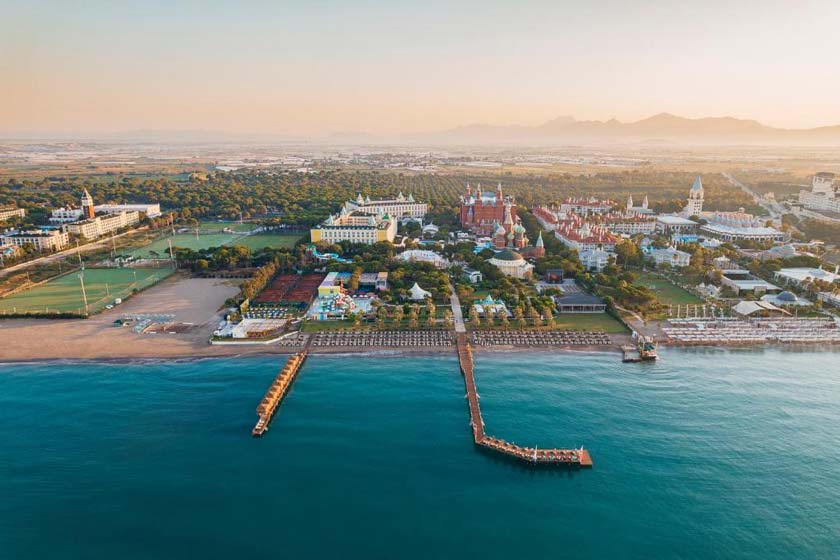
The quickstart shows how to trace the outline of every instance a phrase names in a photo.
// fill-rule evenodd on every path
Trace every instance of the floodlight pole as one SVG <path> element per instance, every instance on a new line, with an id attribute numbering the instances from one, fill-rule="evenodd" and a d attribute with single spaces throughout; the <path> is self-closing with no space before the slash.
<path id="1" fill-rule="evenodd" d="M 83 271 L 79 273 L 79 277 L 81 286 L 86 315 L 88 312 L 88 304 L 83 278 L 84 272 Z"/>

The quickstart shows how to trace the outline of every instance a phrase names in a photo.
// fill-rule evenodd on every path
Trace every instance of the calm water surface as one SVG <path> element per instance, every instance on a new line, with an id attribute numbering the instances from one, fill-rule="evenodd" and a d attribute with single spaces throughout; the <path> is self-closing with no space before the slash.
<path id="1" fill-rule="evenodd" d="M 472 444 L 463 386 L 454 357 L 311 357 L 264 439 L 250 438 L 255 406 L 281 364 L 276 357 L 139 364 L 56 364 L 0 365 L 0 558 L 374 558 L 734 558 L 840 558 L 840 353 L 665 350 L 658 365 L 621 364 L 615 354 L 477 355 L 477 381 L 488 433 L 527 445 L 589 447 L 596 465 L 592 471 L 535 471 L 477 452 Z"/>

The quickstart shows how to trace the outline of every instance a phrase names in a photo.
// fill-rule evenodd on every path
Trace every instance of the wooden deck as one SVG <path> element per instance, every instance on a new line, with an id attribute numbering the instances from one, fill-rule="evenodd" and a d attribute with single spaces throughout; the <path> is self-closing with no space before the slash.
<path id="1" fill-rule="evenodd" d="M 474 376 L 474 368 L 472 351 L 465 334 L 458 333 L 457 338 L 457 346 L 460 365 L 465 383 L 471 423 L 475 445 L 533 465 L 548 465 L 592 468 L 593 464 L 591 457 L 586 449 L 543 449 L 519 446 L 491 436 L 486 435 L 484 422 L 482 416 Z"/>
<path id="2" fill-rule="evenodd" d="M 307 355 L 307 350 L 304 350 L 291 356 L 268 389 L 256 410 L 259 418 L 252 431 L 253 437 L 260 437 L 265 434 L 268 430 L 269 425 L 279 405 L 291 386 Z"/>

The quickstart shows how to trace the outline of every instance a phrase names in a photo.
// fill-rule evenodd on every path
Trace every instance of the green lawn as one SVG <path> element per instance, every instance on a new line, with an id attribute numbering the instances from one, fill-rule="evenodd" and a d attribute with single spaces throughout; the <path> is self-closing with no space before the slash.
<path id="1" fill-rule="evenodd" d="M 646 271 L 638 273 L 638 277 L 635 284 L 646 287 L 654 291 L 660 303 L 667 305 L 701 304 L 704 302 L 700 298 L 682 288 L 675 285 L 657 273 Z"/>
<path id="2" fill-rule="evenodd" d="M 106 305 L 112 303 L 115 298 L 127 298 L 134 290 L 148 287 L 173 273 L 172 268 L 152 269 L 109 268 L 105 269 L 88 268 L 84 272 L 84 284 L 90 314 L 101 311 Z M 84 306 L 80 280 L 78 273 L 70 273 L 56 278 L 42 285 L 0 300 L 0 313 L 20 313 L 83 312 Z"/>
<path id="3" fill-rule="evenodd" d="M 607 333 L 622 333 L 627 332 L 627 328 L 623 324 L 607 313 L 564 313 L 554 315 L 556 330 L 601 330 Z"/>
<path id="4" fill-rule="evenodd" d="M 222 232 L 222 230 L 226 228 L 231 230 L 234 232 L 249 232 L 254 230 L 259 227 L 257 224 L 249 223 L 230 222 L 222 221 L 202 221 L 199 225 L 199 232 Z"/>
<path id="5" fill-rule="evenodd" d="M 178 247 L 186 248 L 194 250 L 204 249 L 232 244 L 242 238 L 243 234 L 218 234 L 200 234 L 197 236 L 194 234 L 177 234 L 156 241 L 146 246 L 130 251 L 136 257 L 145 257 L 154 256 L 153 253 L 157 253 L 158 256 L 164 258 L 168 257 L 168 249 L 170 239 L 173 248 Z"/>
<path id="6" fill-rule="evenodd" d="M 292 248 L 296 242 L 300 239 L 301 235 L 293 234 L 260 233 L 239 238 L 229 245 L 242 245 L 248 247 L 253 250 L 258 250 L 266 247 L 275 248 Z"/>

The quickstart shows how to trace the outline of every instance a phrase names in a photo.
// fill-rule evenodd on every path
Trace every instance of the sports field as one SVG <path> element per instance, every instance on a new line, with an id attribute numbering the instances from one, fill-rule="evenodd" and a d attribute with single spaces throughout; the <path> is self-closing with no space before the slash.
<path id="1" fill-rule="evenodd" d="M 153 257 L 168 258 L 169 255 L 168 250 L 170 239 L 173 248 L 178 247 L 187 248 L 196 251 L 200 249 L 204 249 L 233 244 L 231 243 L 245 236 L 239 233 L 198 234 L 200 235 L 182 233 L 184 234 L 176 234 L 156 241 L 146 246 L 134 250 L 130 253 L 136 257 Z"/>
<path id="2" fill-rule="evenodd" d="M 242 245 L 248 247 L 253 250 L 261 249 L 266 247 L 275 248 L 292 248 L 297 241 L 302 237 L 298 234 L 287 234 L 266 233 L 251 235 L 237 239 L 229 245 Z"/>
<path id="3" fill-rule="evenodd" d="M 660 303 L 667 305 L 702 304 L 702 300 L 693 294 L 674 284 L 658 274 L 646 271 L 638 274 L 636 285 L 647 287 L 655 293 Z"/>
<path id="4" fill-rule="evenodd" d="M 228 229 L 234 232 L 249 232 L 258 228 L 259 224 L 220 221 L 201 221 L 199 225 L 199 232 L 221 232 L 225 229 Z"/>
<path id="5" fill-rule="evenodd" d="M 88 312 L 92 314 L 102 310 L 107 305 L 113 303 L 115 298 L 126 299 L 136 289 L 141 289 L 156 283 L 174 272 L 171 268 L 152 269 L 148 268 L 89 268 L 84 271 L 84 285 L 88 303 Z M 42 285 L 0 300 L 0 313 L 29 313 L 84 312 L 84 303 L 79 275 L 76 271 L 56 278 Z"/>

